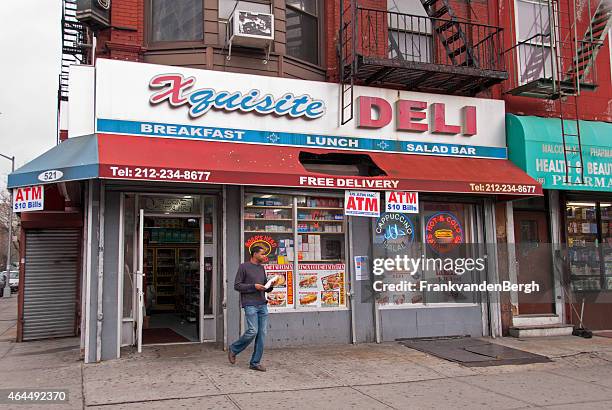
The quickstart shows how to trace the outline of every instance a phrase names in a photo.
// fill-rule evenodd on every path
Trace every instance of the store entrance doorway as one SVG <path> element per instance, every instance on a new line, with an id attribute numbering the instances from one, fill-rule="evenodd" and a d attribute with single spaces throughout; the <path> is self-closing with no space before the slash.
<path id="1" fill-rule="evenodd" d="M 537 211 L 514 211 L 516 251 L 518 270 L 517 283 L 522 284 L 537 283 L 540 287 L 540 291 L 530 293 L 518 292 L 519 315 L 546 315 L 555 313 L 554 296 L 554 281 L 552 268 L 551 251 L 546 213 Z"/>
<path id="2" fill-rule="evenodd" d="M 152 196 L 138 195 L 137 240 L 138 258 L 135 290 L 137 303 L 136 332 L 137 349 L 141 351 L 143 345 L 171 343 L 190 343 L 214 339 L 215 319 L 213 308 L 215 273 L 214 197 L 170 196 Z"/>
<path id="3" fill-rule="evenodd" d="M 144 221 L 144 302 L 146 314 L 143 327 L 143 344 L 194 342 L 199 341 L 199 319 L 200 283 L 199 242 L 200 218 L 194 218 L 145 216 Z"/>

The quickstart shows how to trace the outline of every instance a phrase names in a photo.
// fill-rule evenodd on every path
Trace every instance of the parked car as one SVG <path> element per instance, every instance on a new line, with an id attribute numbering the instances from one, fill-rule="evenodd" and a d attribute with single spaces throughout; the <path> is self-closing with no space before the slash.
<path id="1" fill-rule="evenodd" d="M 19 271 L 14 270 L 16 271 L 10 271 L 9 284 L 11 291 L 11 293 L 14 293 L 18 292 L 19 286 Z"/>
<path id="2" fill-rule="evenodd" d="M 5 288 L 7 278 L 6 271 L 4 271 L 0 273 L 0 297 L 4 296 L 4 286 Z"/>
<path id="3" fill-rule="evenodd" d="M 6 280 L 9 280 L 9 285 L 12 293 L 18 292 L 19 280 L 19 272 L 16 270 L 11 270 L 9 279 L 7 276 L 7 271 L 2 271 L 0 274 L 0 297 L 4 296 L 4 289 L 6 285 Z"/>

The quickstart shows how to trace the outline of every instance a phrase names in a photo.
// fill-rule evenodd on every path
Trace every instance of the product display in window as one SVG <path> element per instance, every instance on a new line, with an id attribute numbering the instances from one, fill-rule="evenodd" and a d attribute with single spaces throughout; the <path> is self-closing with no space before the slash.
<path id="1" fill-rule="evenodd" d="M 249 260 L 249 250 L 254 246 L 261 246 L 267 251 L 268 263 L 264 266 L 269 277 L 277 275 L 281 278 L 274 286 L 274 290 L 266 295 L 271 308 L 306 308 L 323 308 L 346 307 L 345 246 L 344 198 L 297 195 L 268 194 L 260 193 L 246 193 L 243 213 L 245 260 Z M 297 269 L 293 269 L 297 260 L 299 263 Z"/>
<path id="2" fill-rule="evenodd" d="M 245 260 L 249 259 L 249 250 L 254 246 L 260 246 L 264 248 L 270 264 L 287 264 L 293 260 L 294 245 L 293 232 L 294 228 L 293 217 L 293 197 L 286 195 L 252 194 L 246 194 L 243 215 L 245 248 L 246 246 Z"/>
<path id="3" fill-rule="evenodd" d="M 599 206 L 597 202 L 587 202 L 569 201 L 566 207 L 566 218 L 568 261 L 572 289 L 576 291 L 598 291 L 602 289 L 600 259 L 602 248 L 600 244 L 600 230 L 597 222 Z M 602 214 L 602 226 L 603 224 L 603 212 Z"/>
<path id="4" fill-rule="evenodd" d="M 477 301 L 477 296 L 470 292 L 447 292 L 420 290 L 419 285 L 422 280 L 432 284 L 452 282 L 471 284 L 480 280 L 481 274 L 472 270 L 464 268 L 464 262 L 469 261 L 468 266 L 476 265 L 475 261 L 478 257 L 477 247 L 473 245 L 475 240 L 475 218 L 476 206 L 469 204 L 433 202 L 423 201 L 420 205 L 420 214 L 384 213 L 376 221 L 375 226 L 373 255 L 375 259 L 392 259 L 398 257 L 407 258 L 418 267 L 409 270 L 385 269 L 384 273 L 375 278 L 383 283 L 396 285 L 412 282 L 416 288 L 393 291 L 382 291 L 377 294 L 377 301 L 382 306 L 397 306 L 415 304 L 455 303 L 473 303 Z"/>

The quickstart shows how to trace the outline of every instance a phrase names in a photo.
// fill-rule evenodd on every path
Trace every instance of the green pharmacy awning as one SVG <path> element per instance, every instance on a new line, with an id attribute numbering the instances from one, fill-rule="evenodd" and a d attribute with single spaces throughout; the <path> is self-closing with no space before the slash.
<path id="1" fill-rule="evenodd" d="M 533 116 L 519 116 L 507 113 L 506 120 L 507 140 L 509 159 L 543 185 L 543 189 L 572 190 L 612 192 L 612 123 L 592 121 L 579 121 L 580 140 L 582 151 L 582 165 L 583 177 L 581 181 L 579 168 L 572 168 L 580 165 L 579 156 L 573 152 L 579 148 L 575 121 L 565 121 L 566 134 L 575 134 L 566 137 L 566 143 L 564 147 L 561 126 L 561 120 L 557 118 L 545 118 Z M 567 161 L 570 165 L 569 170 L 569 183 L 566 179 L 566 160 L 563 152 L 567 152 Z"/>

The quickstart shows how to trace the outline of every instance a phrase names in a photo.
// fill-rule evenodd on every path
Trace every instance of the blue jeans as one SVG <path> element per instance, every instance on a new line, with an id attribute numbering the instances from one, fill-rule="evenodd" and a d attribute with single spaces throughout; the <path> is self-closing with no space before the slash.
<path id="1" fill-rule="evenodd" d="M 268 311 L 266 303 L 261 305 L 253 306 L 245 306 L 244 308 L 247 328 L 242 336 L 237 341 L 230 345 L 229 349 L 236 355 L 240 354 L 255 338 L 255 344 L 253 353 L 250 362 L 251 367 L 259 365 L 263 355 L 264 346 L 264 342 L 267 330 L 268 320 Z"/>

